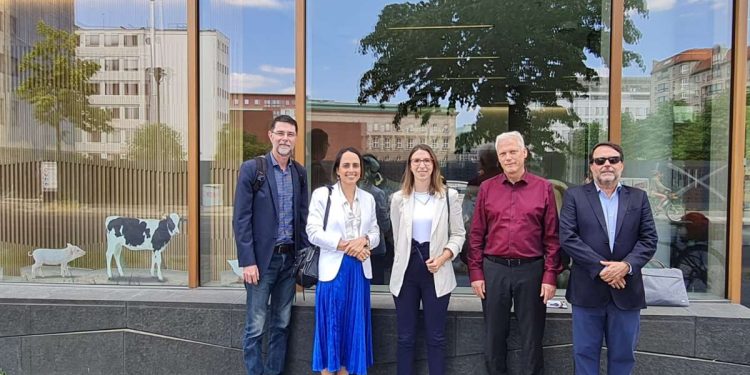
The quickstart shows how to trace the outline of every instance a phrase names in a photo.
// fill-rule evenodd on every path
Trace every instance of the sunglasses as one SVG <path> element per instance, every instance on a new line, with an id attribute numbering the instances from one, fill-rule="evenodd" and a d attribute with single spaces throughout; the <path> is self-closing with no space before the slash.
<path id="1" fill-rule="evenodd" d="M 609 161 L 610 164 L 613 165 L 620 163 L 622 161 L 621 157 L 617 156 L 614 156 L 610 157 L 601 157 L 592 159 L 593 163 L 600 166 L 605 164 L 606 161 Z"/>

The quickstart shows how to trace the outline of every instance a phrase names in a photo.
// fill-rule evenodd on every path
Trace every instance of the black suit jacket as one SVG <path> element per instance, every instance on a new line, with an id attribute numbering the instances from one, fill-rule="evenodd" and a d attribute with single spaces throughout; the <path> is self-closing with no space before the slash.
<path id="1" fill-rule="evenodd" d="M 610 251 L 606 224 L 598 193 L 594 184 L 589 184 L 568 189 L 564 196 L 562 208 L 560 213 L 559 230 L 561 249 L 573 259 L 566 297 L 572 304 L 587 307 L 603 307 L 612 300 L 620 309 L 630 310 L 646 308 L 641 270 L 655 253 L 657 242 L 657 235 L 651 209 L 646 192 L 633 187 L 624 186 L 620 189 L 614 248 Z M 603 260 L 608 261 L 626 261 L 632 265 L 632 275 L 626 275 L 626 285 L 624 289 L 614 289 L 598 277 L 603 267 L 599 262 Z"/>
<path id="2" fill-rule="evenodd" d="M 245 161 L 241 166 L 235 196 L 233 222 L 239 267 L 245 267 L 251 265 L 257 265 L 261 276 L 265 273 L 270 262 L 278 231 L 278 192 L 270 153 L 264 157 L 267 164 L 265 181 L 257 192 L 253 192 L 253 182 L 256 177 L 257 170 L 255 158 Z M 308 212 L 308 193 L 305 168 L 290 160 L 289 167 L 292 173 L 294 225 L 294 238 L 295 246 L 298 250 L 309 245 L 305 229 Z"/>

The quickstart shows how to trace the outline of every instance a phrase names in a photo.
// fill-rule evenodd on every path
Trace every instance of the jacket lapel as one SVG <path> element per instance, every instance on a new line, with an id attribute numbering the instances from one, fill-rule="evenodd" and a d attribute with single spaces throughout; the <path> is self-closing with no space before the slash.
<path id="1" fill-rule="evenodd" d="M 616 239 L 619 234 L 621 228 L 623 224 L 624 218 L 627 211 L 630 195 L 629 189 L 624 186 L 623 185 L 620 189 L 618 201 L 618 208 L 615 238 Z"/>
<path id="2" fill-rule="evenodd" d="M 279 210 L 278 190 L 275 178 L 275 172 L 274 168 L 271 154 L 270 153 L 266 155 L 267 167 L 268 165 L 266 179 L 269 184 L 271 194 L 271 198 L 274 203 L 274 208 L 277 219 L 279 215 Z"/>
<path id="3" fill-rule="evenodd" d="M 430 234 L 432 235 L 436 230 L 441 216 L 443 212 L 443 208 L 446 204 L 446 200 L 448 192 L 447 188 L 444 196 L 439 198 L 435 195 L 435 203 L 434 212 L 432 216 L 432 221 Z"/>
<path id="4" fill-rule="evenodd" d="M 401 206 L 401 213 L 402 217 L 401 222 L 404 223 L 412 223 L 413 217 L 414 202 L 415 198 L 413 193 L 408 196 L 408 199 L 403 199 Z M 405 238 L 410 240 L 412 237 L 412 226 L 407 224 L 405 230 L 406 234 Z"/>
<path id="5" fill-rule="evenodd" d="M 599 197 L 599 194 L 593 182 L 585 186 L 586 195 L 596 217 L 599 222 L 601 227 L 605 234 L 607 234 L 606 222 L 604 216 Z"/>

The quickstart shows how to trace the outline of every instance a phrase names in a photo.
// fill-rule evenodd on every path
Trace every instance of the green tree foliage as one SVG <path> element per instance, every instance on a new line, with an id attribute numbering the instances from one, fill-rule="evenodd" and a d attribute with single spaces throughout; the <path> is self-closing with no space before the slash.
<path id="1" fill-rule="evenodd" d="M 424 108 L 436 108 L 447 102 L 447 109 L 504 106 L 508 109 L 507 125 L 484 125 L 481 120 L 473 127 L 478 135 L 464 135 L 457 147 L 469 148 L 496 135 L 502 129 L 521 131 L 531 145 L 543 148 L 550 144 L 558 145 L 549 129 L 553 123 L 574 124 L 578 117 L 564 109 L 553 114 L 538 114 L 536 108 L 557 106 L 560 99 L 572 101 L 587 91 L 580 80 L 597 80 L 597 72 L 585 64 L 592 56 L 607 59 L 609 51 L 601 49 L 610 36 L 604 17 L 610 13 L 601 0 L 558 0 L 544 1 L 510 0 L 471 0 L 463 1 L 428 0 L 419 2 L 388 5 L 382 10 L 374 30 L 360 41 L 360 53 L 373 55 L 376 59 L 372 68 L 361 76 L 358 102 L 365 103 L 372 99 L 382 103 L 392 100 L 397 94 L 406 93 L 407 99 L 399 103 L 394 122 L 397 126 L 403 117 Z M 630 18 L 633 14 L 646 14 L 644 0 L 625 1 L 626 13 L 624 39 L 626 44 L 635 44 L 641 36 Z M 635 64 L 644 67 L 641 57 L 631 51 L 625 51 L 623 58 L 625 66 Z M 493 25 L 489 27 L 468 27 L 414 29 L 415 26 L 438 26 Z"/>
<path id="2" fill-rule="evenodd" d="M 604 126 L 598 122 L 591 123 L 583 123 L 580 129 L 577 129 L 572 132 L 572 139 L 570 148 L 570 152 L 574 159 L 579 160 L 587 160 L 590 150 L 598 143 L 607 139 L 606 135 L 603 130 Z"/>
<path id="3" fill-rule="evenodd" d="M 182 138 L 179 132 L 164 124 L 146 124 L 141 127 L 134 133 L 133 137 L 129 143 L 129 150 L 127 155 L 130 160 L 153 161 L 178 161 L 185 160 L 186 153 L 183 151 Z"/>
<path id="4" fill-rule="evenodd" d="M 224 124 L 218 135 L 218 146 L 215 158 L 217 162 L 237 162 L 250 159 L 256 156 L 265 154 L 270 150 L 271 146 L 269 142 L 260 142 L 254 134 L 246 133 L 239 127 L 228 124 Z"/>
<path id="5" fill-rule="evenodd" d="M 623 115 L 622 130 L 622 144 L 625 152 L 632 160 L 728 160 L 729 147 L 729 128 L 730 118 L 728 93 L 722 93 L 705 101 L 700 112 L 692 113 L 693 108 L 683 101 L 670 101 L 662 103 L 645 119 L 639 120 L 633 120 L 631 116 Z"/>
<path id="6" fill-rule="evenodd" d="M 54 28 L 41 21 L 37 25 L 37 33 L 41 38 L 28 53 L 24 54 L 19 68 L 24 78 L 17 90 L 19 97 L 33 105 L 35 118 L 42 123 L 50 126 L 56 130 L 56 148 L 58 156 L 61 148 L 62 134 L 61 126 L 68 121 L 75 127 L 88 132 L 100 131 L 107 132 L 111 131 L 109 114 L 104 109 L 92 106 L 88 100 L 93 91 L 89 84 L 89 80 L 101 67 L 93 61 L 84 61 L 76 57 L 76 48 L 79 39 L 75 34 Z"/>

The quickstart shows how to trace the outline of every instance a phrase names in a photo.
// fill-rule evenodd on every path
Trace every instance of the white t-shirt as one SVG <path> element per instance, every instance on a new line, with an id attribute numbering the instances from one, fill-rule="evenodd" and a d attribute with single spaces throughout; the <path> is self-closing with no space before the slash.
<path id="1" fill-rule="evenodd" d="M 435 209 L 435 197 L 427 192 L 413 192 L 415 201 L 412 224 L 412 235 L 413 239 L 420 243 L 431 241 L 430 238 L 433 216 Z"/>

